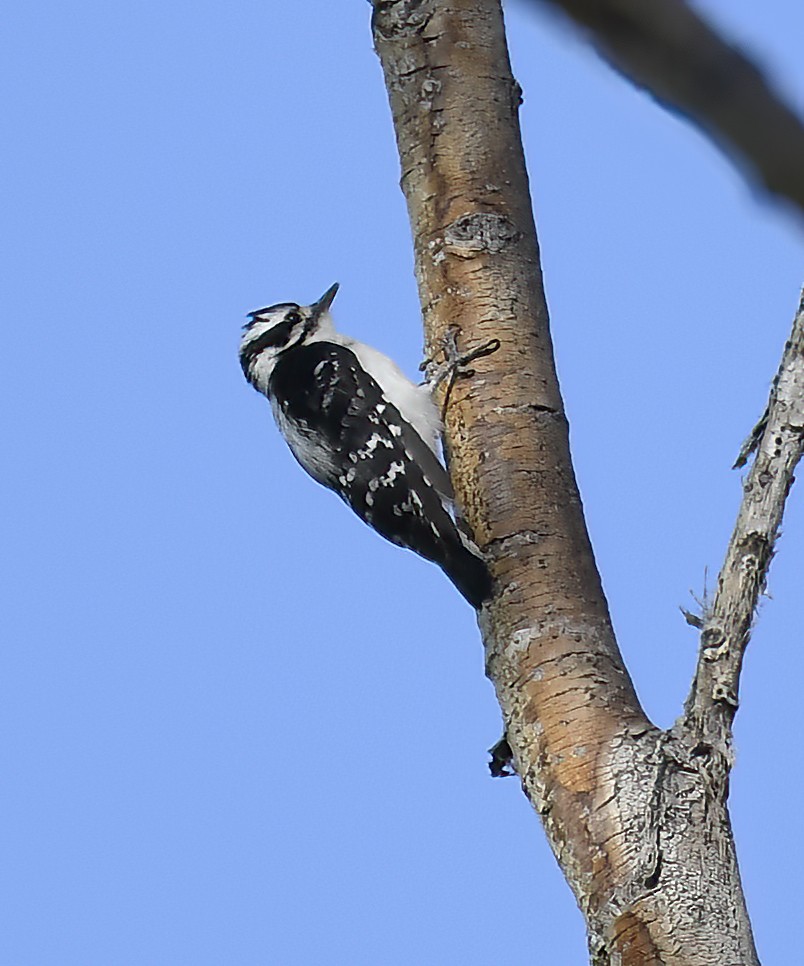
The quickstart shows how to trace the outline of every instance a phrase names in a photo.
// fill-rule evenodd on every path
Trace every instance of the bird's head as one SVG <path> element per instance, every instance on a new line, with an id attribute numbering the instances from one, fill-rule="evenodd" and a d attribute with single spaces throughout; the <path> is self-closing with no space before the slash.
<path id="1" fill-rule="evenodd" d="M 242 334 L 239 353 L 241 365 L 248 381 L 259 391 L 267 392 L 267 384 L 274 367 L 282 353 L 307 341 L 332 327 L 329 309 L 339 287 L 336 282 L 312 305 L 302 306 L 295 303 L 280 303 L 250 312 Z"/>

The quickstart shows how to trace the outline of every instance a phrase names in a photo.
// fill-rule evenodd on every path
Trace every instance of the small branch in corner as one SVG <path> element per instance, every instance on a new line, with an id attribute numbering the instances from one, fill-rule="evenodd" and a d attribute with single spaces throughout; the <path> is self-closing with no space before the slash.
<path id="1" fill-rule="evenodd" d="M 753 452 L 754 460 L 743 484 L 743 497 L 711 606 L 699 617 L 681 609 L 687 622 L 701 630 L 697 670 L 681 724 L 695 741 L 704 741 L 708 746 L 728 750 L 731 742 L 731 725 L 739 703 L 739 677 L 759 597 L 763 593 L 786 502 L 794 477 L 794 472 L 804 452 L 804 292 L 763 415 L 743 445 L 736 466 L 743 466 Z"/>

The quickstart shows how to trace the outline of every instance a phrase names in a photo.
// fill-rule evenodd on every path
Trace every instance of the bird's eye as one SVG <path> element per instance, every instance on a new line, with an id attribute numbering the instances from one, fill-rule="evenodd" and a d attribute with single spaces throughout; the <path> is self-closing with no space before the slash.
<path id="1" fill-rule="evenodd" d="M 302 320 L 300 314 L 295 311 L 291 311 L 286 317 L 286 321 L 292 326 L 299 324 Z"/>

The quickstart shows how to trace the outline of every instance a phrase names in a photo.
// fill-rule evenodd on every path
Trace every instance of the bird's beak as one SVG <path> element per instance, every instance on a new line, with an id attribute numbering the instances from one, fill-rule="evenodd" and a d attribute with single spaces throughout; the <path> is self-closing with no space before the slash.
<path id="1" fill-rule="evenodd" d="M 332 303 L 339 288 L 339 283 L 334 283 L 321 297 L 321 298 L 311 305 L 312 313 L 312 318 L 316 319 L 328 310 Z"/>

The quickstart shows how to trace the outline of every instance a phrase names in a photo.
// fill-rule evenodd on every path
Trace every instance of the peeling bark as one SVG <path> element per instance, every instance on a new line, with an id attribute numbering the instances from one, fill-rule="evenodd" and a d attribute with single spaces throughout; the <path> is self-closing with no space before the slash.
<path id="1" fill-rule="evenodd" d="M 429 356 L 434 356 L 450 326 L 459 325 L 459 348 L 466 352 L 495 337 L 501 349 L 473 363 L 474 377 L 455 383 L 446 416 L 446 441 L 459 505 L 495 573 L 495 597 L 480 614 L 487 668 L 502 709 L 506 738 L 524 791 L 541 818 L 550 844 L 586 918 L 591 961 L 598 966 L 661 964 L 673 966 L 748 966 L 758 963 L 742 894 L 726 805 L 729 760 L 704 743 L 682 722 L 663 733 L 646 718 L 619 653 L 589 539 L 569 453 L 567 422 L 557 380 L 518 119 L 520 89 L 511 75 L 499 0 L 374 0 L 373 31 L 389 94 L 414 240 L 416 270 Z M 508 751 L 501 743 L 495 762 L 503 770 Z"/>

